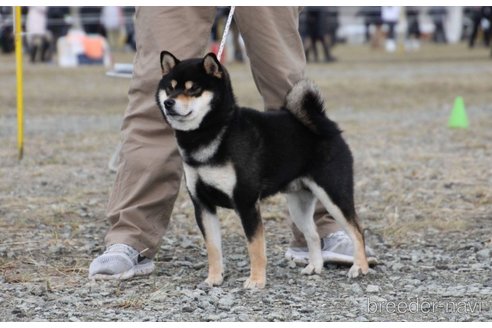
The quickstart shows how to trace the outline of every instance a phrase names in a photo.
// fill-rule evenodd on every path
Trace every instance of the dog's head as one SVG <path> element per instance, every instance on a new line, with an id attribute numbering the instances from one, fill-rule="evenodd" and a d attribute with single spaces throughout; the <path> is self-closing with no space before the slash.
<path id="1" fill-rule="evenodd" d="M 198 129 L 208 121 L 212 122 L 226 113 L 234 103 L 229 77 L 227 72 L 212 52 L 201 58 L 189 59 L 181 61 L 168 51 L 162 51 L 160 57 L 162 76 L 156 95 L 158 105 L 168 123 L 177 131 L 190 131 Z M 210 115 L 212 111 L 215 115 Z"/>

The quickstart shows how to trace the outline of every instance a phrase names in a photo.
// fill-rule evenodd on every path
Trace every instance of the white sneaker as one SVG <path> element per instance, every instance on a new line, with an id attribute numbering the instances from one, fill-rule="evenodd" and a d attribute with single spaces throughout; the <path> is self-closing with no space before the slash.
<path id="1" fill-rule="evenodd" d="M 137 250 L 125 244 L 115 244 L 110 246 L 109 246 L 105 252 L 92 261 L 89 268 L 89 279 L 100 280 L 109 280 L 113 279 L 118 280 L 125 280 L 137 276 L 151 274 L 155 268 L 154 262 L 151 259 L 141 256 Z"/>
<path id="2" fill-rule="evenodd" d="M 325 263 L 331 263 L 349 265 L 353 264 L 353 252 L 354 250 L 352 242 L 348 235 L 343 231 L 338 231 L 325 237 L 321 240 L 322 256 Z M 309 258 L 309 251 L 307 247 L 289 247 L 286 252 L 285 256 L 287 259 L 299 264 L 308 264 Z M 370 265 L 378 263 L 374 252 L 370 247 L 366 246 L 366 254 L 368 262 Z"/>

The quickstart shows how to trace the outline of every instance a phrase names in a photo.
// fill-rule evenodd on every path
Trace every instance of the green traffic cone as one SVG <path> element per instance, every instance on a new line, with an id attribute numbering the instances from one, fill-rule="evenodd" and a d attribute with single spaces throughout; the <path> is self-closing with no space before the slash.
<path id="1" fill-rule="evenodd" d="M 450 117 L 448 122 L 448 126 L 451 128 L 464 128 L 464 129 L 468 128 L 469 124 L 468 118 L 465 107 L 464 102 L 462 97 L 458 96 L 455 100 L 453 109 Z"/>

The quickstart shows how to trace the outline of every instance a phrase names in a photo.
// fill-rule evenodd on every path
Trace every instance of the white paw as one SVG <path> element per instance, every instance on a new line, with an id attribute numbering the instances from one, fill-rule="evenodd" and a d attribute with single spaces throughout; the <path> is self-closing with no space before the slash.
<path id="1" fill-rule="evenodd" d="M 367 265 L 363 266 L 358 265 L 354 263 L 347 274 L 349 278 L 354 278 L 358 277 L 361 273 L 364 275 L 368 274 L 369 268 Z"/>
<path id="2" fill-rule="evenodd" d="M 206 284 L 210 287 L 217 286 L 221 285 L 223 283 L 223 279 L 222 275 L 218 275 L 220 276 L 210 276 L 203 282 Z"/>
<path id="3" fill-rule="evenodd" d="M 316 265 L 309 263 L 301 272 L 301 274 L 306 275 L 320 274 L 322 270 L 323 265 Z"/>
<path id="4" fill-rule="evenodd" d="M 244 283 L 243 287 L 247 289 L 261 289 L 265 287 L 265 279 L 257 279 L 255 280 L 250 277 L 249 277 Z"/>

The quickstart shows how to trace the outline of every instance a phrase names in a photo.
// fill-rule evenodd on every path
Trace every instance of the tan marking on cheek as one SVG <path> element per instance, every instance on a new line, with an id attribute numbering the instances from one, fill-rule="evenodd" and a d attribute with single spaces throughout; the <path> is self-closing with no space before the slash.
<path id="1" fill-rule="evenodd" d="M 251 262 L 251 266 L 250 281 L 256 283 L 258 287 L 262 288 L 265 284 L 266 280 L 266 267 L 267 261 L 265 251 L 265 246 L 264 227 L 261 221 L 255 234 L 251 240 L 248 244 L 248 250 Z"/>
<path id="2" fill-rule="evenodd" d="M 188 90 L 192 88 L 193 87 L 193 83 L 192 81 L 189 81 L 185 82 L 185 88 Z"/>
<path id="3" fill-rule="evenodd" d="M 172 88 L 174 89 L 176 87 L 177 83 L 177 81 L 176 80 L 172 80 L 171 83 Z"/>

